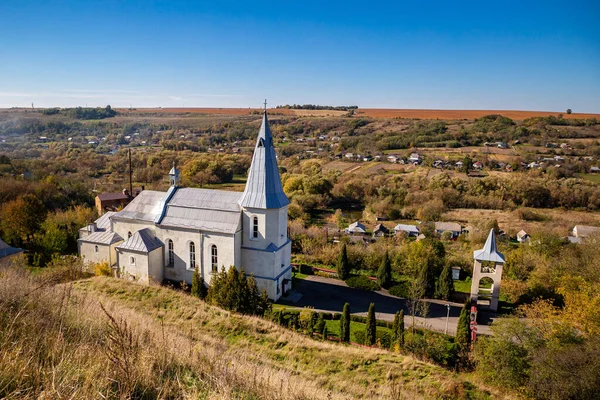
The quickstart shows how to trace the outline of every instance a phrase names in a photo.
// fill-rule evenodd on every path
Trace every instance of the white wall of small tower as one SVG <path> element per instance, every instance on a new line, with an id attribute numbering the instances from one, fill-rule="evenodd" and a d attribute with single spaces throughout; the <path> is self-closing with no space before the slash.
<path id="1" fill-rule="evenodd" d="M 495 263 L 495 273 L 486 272 L 482 272 L 482 263 L 478 260 L 474 260 L 473 276 L 471 290 L 471 301 L 477 302 L 478 298 L 480 281 L 484 278 L 490 278 L 493 282 L 490 303 L 490 309 L 493 311 L 497 311 L 501 285 L 503 268 L 503 263 Z"/>

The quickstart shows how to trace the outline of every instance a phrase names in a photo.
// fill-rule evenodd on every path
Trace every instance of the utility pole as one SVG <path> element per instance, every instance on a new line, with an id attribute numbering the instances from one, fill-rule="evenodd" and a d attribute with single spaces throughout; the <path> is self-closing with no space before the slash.
<path id="1" fill-rule="evenodd" d="M 447 310 L 447 315 L 445 327 L 445 332 L 444 332 L 447 336 L 448 330 L 449 316 L 451 305 L 450 307 L 450 303 L 448 303 L 446 304 Z"/>

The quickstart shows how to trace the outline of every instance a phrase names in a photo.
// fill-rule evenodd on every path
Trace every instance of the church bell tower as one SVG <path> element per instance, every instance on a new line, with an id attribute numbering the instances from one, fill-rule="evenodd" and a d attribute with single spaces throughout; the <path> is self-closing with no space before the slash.
<path id="1" fill-rule="evenodd" d="M 273 144 L 273 140 L 268 121 L 265 102 L 265 108 L 244 192 L 239 201 L 243 212 L 242 247 L 242 266 L 247 274 L 253 274 L 257 281 L 259 289 L 266 289 L 270 298 L 276 300 L 282 296 L 284 292 L 291 288 L 291 242 L 287 235 L 287 225 L 289 201 L 283 190 L 277 164 L 277 158 Z"/>

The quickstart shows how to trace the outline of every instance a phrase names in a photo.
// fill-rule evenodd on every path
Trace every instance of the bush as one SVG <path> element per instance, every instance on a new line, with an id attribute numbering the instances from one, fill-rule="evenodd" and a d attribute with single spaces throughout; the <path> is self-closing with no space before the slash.
<path id="1" fill-rule="evenodd" d="M 359 289 L 367 291 L 372 291 L 379 290 L 380 286 L 375 282 L 371 280 L 367 277 L 363 275 L 359 276 L 355 276 L 345 280 L 346 284 L 350 287 Z"/>
<path id="2" fill-rule="evenodd" d="M 256 281 L 253 276 L 246 277 L 243 268 L 240 272 L 235 266 L 231 266 L 227 272 L 224 267 L 218 274 L 212 276 L 211 285 L 208 291 L 207 299 L 212 304 L 224 308 L 228 310 L 245 314 L 263 315 L 270 310 L 271 304 L 268 298 L 266 291 L 260 293 L 257 287 Z"/>
<path id="3" fill-rule="evenodd" d="M 354 338 L 356 342 L 356 343 L 364 345 L 366 340 L 366 334 L 365 330 L 359 330 L 354 333 Z"/>
<path id="4" fill-rule="evenodd" d="M 95 275 L 100 276 L 112 276 L 112 270 L 110 266 L 109 266 L 107 262 L 101 262 L 103 263 L 99 263 L 95 264 L 94 269 Z"/>
<path id="5" fill-rule="evenodd" d="M 409 286 L 408 282 L 403 282 L 390 288 L 388 292 L 391 295 L 404 298 L 407 298 L 409 294 Z"/>
<path id="6" fill-rule="evenodd" d="M 386 349 L 390 349 L 392 344 L 392 338 L 390 332 L 386 331 L 378 331 L 376 335 L 376 341 L 379 347 Z"/>

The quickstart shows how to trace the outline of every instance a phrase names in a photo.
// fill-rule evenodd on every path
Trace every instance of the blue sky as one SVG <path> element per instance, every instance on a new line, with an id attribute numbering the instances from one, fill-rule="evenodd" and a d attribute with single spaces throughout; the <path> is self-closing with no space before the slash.
<path id="1" fill-rule="evenodd" d="M 198 107 L 259 107 L 265 97 L 270 105 L 304 103 L 386 108 L 472 109 L 512 109 L 587 112 L 600 112 L 600 1 L 464 1 L 394 2 L 280 1 L 276 2 L 190 1 L 49 1 L 1 0 L 0 5 L 0 107 L 23 106 L 71 106 Z"/>

